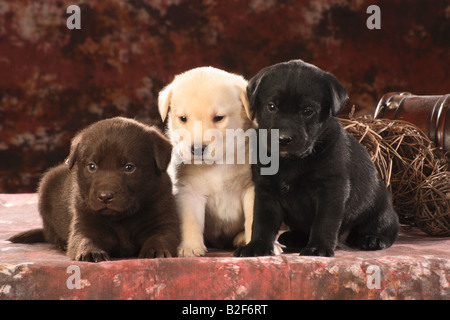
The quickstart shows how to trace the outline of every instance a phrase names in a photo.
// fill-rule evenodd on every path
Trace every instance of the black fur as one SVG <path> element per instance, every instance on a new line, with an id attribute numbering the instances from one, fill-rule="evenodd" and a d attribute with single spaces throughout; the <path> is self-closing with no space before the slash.
<path id="1" fill-rule="evenodd" d="M 314 256 L 333 256 L 339 235 L 347 235 L 345 242 L 348 246 L 364 250 L 377 250 L 390 247 L 396 239 L 399 227 L 397 215 L 392 207 L 389 193 L 385 185 L 378 179 L 375 167 L 363 146 L 343 129 L 336 117 L 347 100 L 347 91 L 334 76 L 300 60 L 294 60 L 265 68 L 249 81 L 247 89 L 251 112 L 256 117 L 259 128 L 268 130 L 279 129 L 279 142 L 280 162 L 279 171 L 274 175 L 260 175 L 261 163 L 253 165 L 253 177 L 255 184 L 255 205 L 251 243 L 235 251 L 235 256 L 255 256 L 272 254 L 274 240 L 283 221 L 291 230 L 280 236 L 279 243 L 302 248 L 301 255 Z"/>

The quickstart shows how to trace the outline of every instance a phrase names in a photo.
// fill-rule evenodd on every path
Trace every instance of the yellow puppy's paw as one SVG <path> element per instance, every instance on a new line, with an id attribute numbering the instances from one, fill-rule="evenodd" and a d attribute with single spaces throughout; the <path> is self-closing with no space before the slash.
<path id="1" fill-rule="evenodd" d="M 247 244 L 245 235 L 245 231 L 241 231 L 234 239 L 233 242 L 233 246 L 237 248 L 238 247 L 245 246 Z"/>
<path id="2" fill-rule="evenodd" d="M 197 257 L 206 255 L 207 249 L 204 244 L 194 245 L 190 245 L 182 243 L 178 248 L 178 256 L 181 257 Z"/>
<path id="3" fill-rule="evenodd" d="M 273 251 L 274 255 L 280 255 L 284 252 L 283 249 L 284 247 L 285 249 L 285 246 L 281 244 L 277 241 L 276 240 L 274 244 Z"/>

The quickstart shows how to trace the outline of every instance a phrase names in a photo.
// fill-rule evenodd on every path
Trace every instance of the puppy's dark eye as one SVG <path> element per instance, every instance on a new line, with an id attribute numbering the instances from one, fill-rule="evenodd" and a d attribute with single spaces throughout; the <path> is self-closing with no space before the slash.
<path id="1" fill-rule="evenodd" d="M 131 163 L 127 163 L 126 165 L 125 163 L 124 170 L 125 172 L 130 173 L 134 172 L 136 168 L 136 166 L 135 165 Z"/>
<path id="2" fill-rule="evenodd" d="M 214 122 L 219 122 L 223 120 L 224 118 L 224 116 L 215 116 L 213 119 Z"/>
<path id="3" fill-rule="evenodd" d="M 183 116 L 179 117 L 179 118 L 182 123 L 186 123 L 187 121 L 187 117 L 186 116 Z"/>
<path id="4" fill-rule="evenodd" d="M 274 103 L 269 103 L 267 106 L 268 111 L 271 112 L 276 112 L 278 108 L 277 107 Z"/>
<path id="5" fill-rule="evenodd" d="M 88 169 L 88 171 L 93 172 L 97 170 L 97 167 L 95 163 L 91 162 L 90 162 L 87 167 Z"/>
<path id="6" fill-rule="evenodd" d="M 307 116 L 311 116 L 313 113 L 313 109 L 307 107 L 307 109 L 306 107 L 303 111 L 303 115 Z"/>

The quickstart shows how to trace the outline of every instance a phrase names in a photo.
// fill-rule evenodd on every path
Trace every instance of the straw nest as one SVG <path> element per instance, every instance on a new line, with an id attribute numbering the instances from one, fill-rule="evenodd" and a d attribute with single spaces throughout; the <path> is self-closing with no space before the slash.
<path id="1" fill-rule="evenodd" d="M 412 124 L 407 122 L 398 120 L 376 119 L 369 117 L 355 119 L 340 119 L 346 131 L 351 134 L 367 148 L 377 169 L 379 176 L 391 191 L 394 206 L 398 214 L 401 223 L 417 226 L 430 235 L 439 236 L 450 236 L 450 181 L 449 160 L 430 140 L 425 133 Z"/>

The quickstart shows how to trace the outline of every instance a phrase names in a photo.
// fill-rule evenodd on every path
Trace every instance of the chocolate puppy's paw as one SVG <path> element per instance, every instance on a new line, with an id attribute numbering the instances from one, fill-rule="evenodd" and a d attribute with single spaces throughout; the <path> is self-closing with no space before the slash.
<path id="1" fill-rule="evenodd" d="M 274 246 L 273 243 L 266 243 L 262 241 L 251 241 L 249 244 L 243 247 L 239 247 L 234 253 L 235 258 L 236 257 L 249 257 L 262 256 L 273 255 L 273 250 Z"/>
<path id="2" fill-rule="evenodd" d="M 80 261 L 93 262 L 97 262 L 106 261 L 110 260 L 108 253 L 100 249 L 94 249 L 90 250 L 86 250 L 81 252 L 77 255 L 76 260 Z"/>
<path id="3" fill-rule="evenodd" d="M 334 255 L 334 251 L 333 249 L 315 246 L 307 246 L 307 247 L 303 249 L 300 253 L 301 256 L 314 256 L 333 257 Z"/>
<path id="4" fill-rule="evenodd" d="M 142 249 L 139 254 L 138 258 L 142 259 L 161 258 L 168 258 L 172 257 L 170 251 L 165 248 L 159 247 L 161 248 L 150 248 Z"/>

